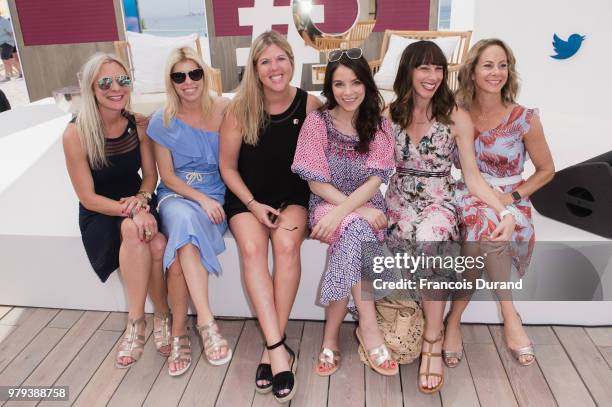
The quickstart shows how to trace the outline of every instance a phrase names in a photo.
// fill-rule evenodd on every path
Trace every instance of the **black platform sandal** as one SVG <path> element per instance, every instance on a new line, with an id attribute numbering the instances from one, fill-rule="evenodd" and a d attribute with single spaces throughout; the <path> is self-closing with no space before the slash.
<path id="1" fill-rule="evenodd" d="M 297 365 L 297 357 L 291 348 L 286 345 L 286 335 L 284 335 L 281 341 L 270 346 L 266 346 L 266 349 L 270 351 L 282 345 L 286 349 L 290 356 L 289 364 L 290 366 L 290 371 L 283 371 L 278 373 L 272 377 L 272 390 L 275 400 L 280 403 L 287 403 L 292 399 L 296 392 L 297 386 L 295 382 L 295 372 Z M 284 390 L 289 390 L 289 392 L 285 394 L 280 393 Z"/>
<path id="2" fill-rule="evenodd" d="M 272 391 L 272 383 L 273 377 L 272 373 L 271 364 L 267 363 L 260 363 L 257 368 L 255 377 L 255 381 L 256 391 L 261 394 L 266 394 Z M 259 381 L 267 381 L 268 383 L 264 385 L 259 385 L 257 382 Z"/>

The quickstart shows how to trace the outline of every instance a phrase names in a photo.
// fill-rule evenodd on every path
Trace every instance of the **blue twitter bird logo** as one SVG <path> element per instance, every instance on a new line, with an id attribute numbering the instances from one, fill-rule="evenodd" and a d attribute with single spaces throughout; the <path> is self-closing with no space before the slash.
<path id="1" fill-rule="evenodd" d="M 567 59 L 573 56 L 580 48 L 582 44 L 586 37 L 575 33 L 575 34 L 570 35 L 567 41 L 561 39 L 555 33 L 553 36 L 553 40 L 552 44 L 557 55 L 551 55 L 551 58 L 562 60 L 563 59 Z"/>

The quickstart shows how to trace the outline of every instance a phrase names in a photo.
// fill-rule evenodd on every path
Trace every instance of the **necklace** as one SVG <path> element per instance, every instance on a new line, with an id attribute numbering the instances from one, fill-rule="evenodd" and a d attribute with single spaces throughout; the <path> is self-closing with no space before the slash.
<path id="1" fill-rule="evenodd" d="M 496 112 L 499 111 L 499 107 L 495 107 L 488 112 L 481 111 L 477 116 L 476 114 L 476 118 L 478 122 L 487 122 L 487 121 L 490 117 L 495 116 Z M 501 107 L 504 108 L 504 106 Z"/>
<path id="2" fill-rule="evenodd" d="M 341 127 L 346 128 L 354 128 L 354 126 L 352 120 L 347 122 L 348 121 L 341 121 L 330 112 L 330 115 L 335 123 Z"/>
<path id="3" fill-rule="evenodd" d="M 416 125 L 421 125 L 430 123 L 433 119 L 433 118 L 430 119 L 428 114 L 427 111 L 426 111 L 424 115 L 424 120 L 417 120 L 416 116 L 417 115 L 413 113 L 413 123 L 418 124 Z"/>
<path id="4" fill-rule="evenodd" d="M 415 120 L 414 123 L 418 125 L 427 124 L 431 122 L 431 118 L 430 120 L 427 116 L 425 119 L 426 120 L 421 121 Z"/>

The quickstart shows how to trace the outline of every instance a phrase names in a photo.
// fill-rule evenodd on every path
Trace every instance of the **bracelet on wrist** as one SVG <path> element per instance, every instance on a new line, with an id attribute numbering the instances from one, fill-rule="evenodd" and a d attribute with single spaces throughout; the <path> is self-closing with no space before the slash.
<path id="1" fill-rule="evenodd" d="M 250 200 L 249 199 L 245 205 L 248 210 L 249 205 L 253 202 L 255 201 L 255 197 L 252 197 Z"/>
<path id="2" fill-rule="evenodd" d="M 515 221 L 518 221 L 517 211 L 514 207 L 510 206 L 506 206 L 499 214 L 500 219 L 502 219 L 507 215 L 512 215 Z"/>

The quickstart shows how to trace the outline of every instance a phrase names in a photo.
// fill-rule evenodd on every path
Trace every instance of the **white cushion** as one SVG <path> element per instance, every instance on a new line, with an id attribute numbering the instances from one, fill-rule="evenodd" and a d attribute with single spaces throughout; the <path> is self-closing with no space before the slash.
<path id="1" fill-rule="evenodd" d="M 146 34 L 136 33 L 128 31 L 125 38 L 130 45 L 132 53 L 132 61 L 135 69 L 134 76 L 134 91 L 138 93 L 152 93 L 165 92 L 164 76 L 167 59 L 169 55 L 174 49 L 184 46 L 190 47 L 195 50 L 196 44 L 197 34 L 179 37 L 163 37 Z"/>
<path id="2" fill-rule="evenodd" d="M 392 34 L 389 40 L 389 45 L 382 62 L 379 71 L 375 74 L 374 79 L 379 89 L 392 90 L 402 54 L 406 47 L 411 44 L 420 40 L 412 38 L 406 38 L 398 35 Z M 444 37 L 431 40 L 440 47 L 449 62 L 452 58 L 459 41 L 459 37 Z"/>

